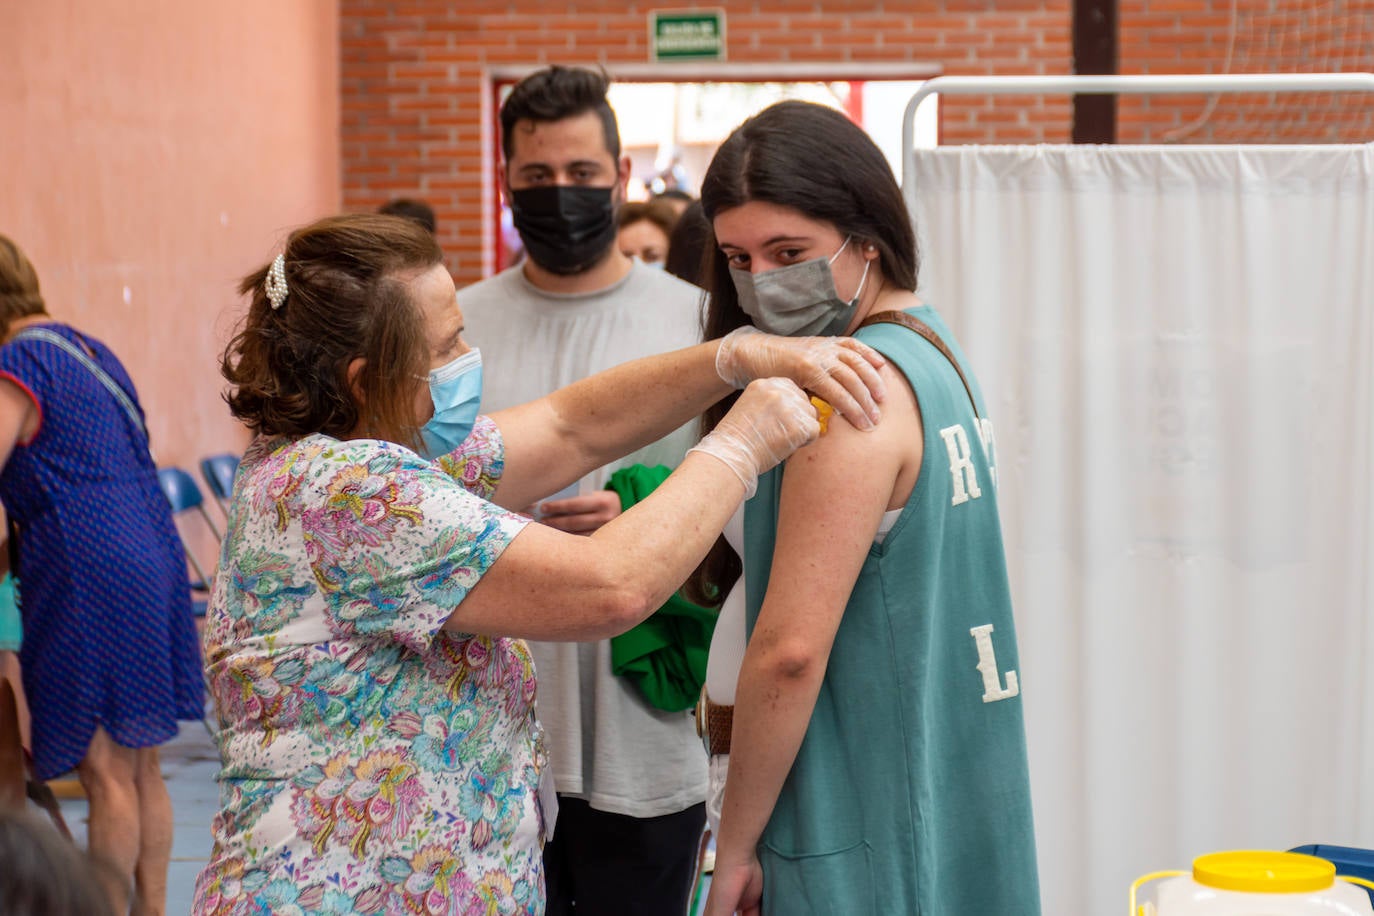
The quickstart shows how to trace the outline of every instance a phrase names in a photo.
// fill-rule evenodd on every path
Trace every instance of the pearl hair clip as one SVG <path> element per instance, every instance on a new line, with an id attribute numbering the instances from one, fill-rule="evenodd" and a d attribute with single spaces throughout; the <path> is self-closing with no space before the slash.
<path id="1" fill-rule="evenodd" d="M 265 291 L 273 310 L 279 310 L 283 305 L 288 295 L 288 291 L 285 274 L 285 261 L 284 254 L 278 254 L 272 263 L 265 280 Z"/>

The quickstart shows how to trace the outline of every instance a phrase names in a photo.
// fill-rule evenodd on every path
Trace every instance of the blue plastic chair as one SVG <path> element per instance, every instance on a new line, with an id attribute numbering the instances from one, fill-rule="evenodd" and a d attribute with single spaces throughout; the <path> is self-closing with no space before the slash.
<path id="1" fill-rule="evenodd" d="M 241 459 L 232 453 L 220 453 L 203 458 L 200 463 L 200 471 L 209 491 L 227 518 L 228 512 L 227 507 L 232 493 L 234 478 Z"/>
<path id="2" fill-rule="evenodd" d="M 185 470 L 175 467 L 165 467 L 158 470 L 159 485 L 172 508 L 174 519 L 180 518 L 190 511 L 198 514 L 215 537 L 217 542 L 222 540 L 222 535 L 206 508 L 202 492 L 191 475 Z M 197 618 L 204 619 L 207 613 L 210 578 L 192 550 L 182 537 L 183 548 L 190 566 L 198 578 L 192 579 L 188 574 L 188 585 L 192 593 L 192 613 Z M 218 732 L 218 721 L 208 689 L 209 685 L 207 680 L 207 704 L 202 720 L 208 732 L 213 736 Z"/>
<path id="3" fill-rule="evenodd" d="M 158 470 L 159 485 L 171 506 L 174 518 L 183 516 L 189 512 L 197 512 L 218 542 L 222 536 L 205 506 L 203 494 L 192 476 L 183 469 L 175 467 L 165 467 Z M 194 552 L 183 538 L 183 549 L 197 578 L 187 581 L 193 592 L 208 594 L 210 578 Z M 193 596 L 193 607 L 197 617 L 204 617 L 206 601 Z"/>

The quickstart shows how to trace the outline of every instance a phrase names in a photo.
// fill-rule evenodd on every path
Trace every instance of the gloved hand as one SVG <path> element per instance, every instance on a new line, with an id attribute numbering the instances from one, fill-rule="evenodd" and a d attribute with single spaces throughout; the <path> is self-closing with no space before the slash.
<path id="1" fill-rule="evenodd" d="M 787 379 L 767 378 L 750 383 L 736 403 L 711 432 L 689 451 L 709 454 L 726 464 L 745 485 L 747 499 L 756 493 L 758 475 L 783 461 L 799 448 L 815 440 L 820 435 L 816 409 L 797 385 Z"/>
<path id="2" fill-rule="evenodd" d="M 824 400 L 858 429 L 871 429 L 879 417 L 877 403 L 884 397 L 884 385 L 877 371 L 886 361 L 878 352 L 854 339 L 842 337 L 785 337 L 766 334 L 750 325 L 731 331 L 721 341 L 716 360 L 717 373 L 728 384 L 741 389 L 752 380 L 770 377 L 785 377 Z"/>

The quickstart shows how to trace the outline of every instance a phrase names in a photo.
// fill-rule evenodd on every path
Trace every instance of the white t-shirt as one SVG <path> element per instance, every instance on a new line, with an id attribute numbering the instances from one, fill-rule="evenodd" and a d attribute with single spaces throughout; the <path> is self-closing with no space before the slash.
<path id="1" fill-rule="evenodd" d="M 483 413 L 488 413 L 536 399 L 586 376 L 630 360 L 699 343 L 701 290 L 661 271 L 635 262 L 624 280 L 593 294 L 554 294 L 537 289 L 527 280 L 520 265 L 457 292 L 464 317 L 466 342 L 481 349 L 484 367 Z M 609 640 L 587 643 L 530 643 L 538 681 L 537 707 L 559 792 L 585 799 L 598 810 L 647 818 L 680 811 L 705 799 L 707 762 L 689 712 L 667 713 L 650 706 L 629 682 L 612 674 Z M 587 476 L 580 484 L 583 493 L 602 488 L 613 471 L 633 463 L 677 465 L 696 439 L 694 422 L 655 443 Z"/>

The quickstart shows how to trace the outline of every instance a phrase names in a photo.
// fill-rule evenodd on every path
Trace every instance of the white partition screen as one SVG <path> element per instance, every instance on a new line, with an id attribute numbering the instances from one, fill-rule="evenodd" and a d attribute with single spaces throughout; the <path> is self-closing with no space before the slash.
<path id="1" fill-rule="evenodd" d="M 1329 843 L 1374 848 L 1374 147 L 1078 147 L 970 147 L 917 151 L 909 188 L 922 245 L 922 296 L 940 308 L 961 338 L 988 397 L 999 446 L 999 489 L 1021 644 L 1044 911 L 1055 916 L 1097 916 L 1124 911 L 1130 881 L 1152 870 L 1185 867 L 1208 851 Z"/>

